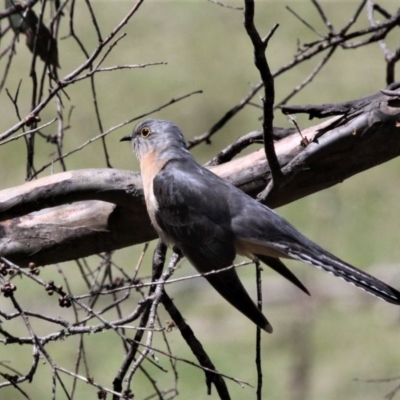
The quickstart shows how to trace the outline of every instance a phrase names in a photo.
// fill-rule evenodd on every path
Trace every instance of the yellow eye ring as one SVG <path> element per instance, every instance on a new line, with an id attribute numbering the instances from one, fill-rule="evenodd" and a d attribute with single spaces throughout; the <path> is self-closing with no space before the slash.
<path id="1" fill-rule="evenodd" d="M 142 127 L 140 131 L 140 135 L 144 138 L 147 138 L 151 133 L 151 129 L 149 127 L 145 126 L 146 127 Z"/>

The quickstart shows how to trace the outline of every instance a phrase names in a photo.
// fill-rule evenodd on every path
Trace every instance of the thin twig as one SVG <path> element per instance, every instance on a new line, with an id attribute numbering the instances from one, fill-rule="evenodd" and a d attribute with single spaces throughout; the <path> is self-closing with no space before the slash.
<path id="1" fill-rule="evenodd" d="M 273 110 L 275 94 L 274 85 L 274 80 L 269 67 L 265 54 L 266 49 L 269 41 L 278 27 L 276 23 L 264 39 L 261 38 L 254 24 L 254 0 L 245 0 L 244 23 L 247 33 L 253 44 L 254 50 L 255 64 L 260 74 L 264 87 L 263 110 L 263 125 L 264 147 L 266 155 L 270 168 L 273 182 L 278 188 L 283 178 L 283 175 L 276 155 L 273 138 L 273 119 L 274 117 Z"/>
<path id="2" fill-rule="evenodd" d="M 261 335 L 261 329 L 257 325 L 256 332 L 256 359 L 255 359 L 257 375 L 257 383 L 256 396 L 257 400 L 262 400 L 263 376 L 262 366 L 261 343 L 262 338 Z M 257 296 L 257 306 L 261 313 L 262 311 L 262 272 L 263 270 L 258 259 L 255 263 L 256 274 Z"/>

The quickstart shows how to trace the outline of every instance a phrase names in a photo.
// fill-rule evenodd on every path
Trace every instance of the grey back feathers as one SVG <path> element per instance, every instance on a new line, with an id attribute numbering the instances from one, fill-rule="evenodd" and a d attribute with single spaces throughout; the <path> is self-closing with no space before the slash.
<path id="1" fill-rule="evenodd" d="M 308 239 L 280 216 L 197 163 L 187 149 L 183 135 L 179 128 L 171 122 L 160 120 L 146 120 L 136 126 L 132 134 L 121 139 L 131 141 L 135 152 L 140 161 L 146 204 L 153 225 L 164 241 L 178 247 L 191 263 L 225 299 L 260 327 L 268 332 L 272 332 L 272 327 L 253 302 L 240 281 L 235 269 L 224 270 L 219 273 L 214 272 L 231 266 L 237 254 L 244 255 L 253 259 L 258 258 L 307 294 L 307 290 L 294 274 L 279 260 L 280 258 L 289 258 L 301 261 L 339 277 L 390 303 L 400 304 L 400 292 L 366 273 L 337 258 Z"/>

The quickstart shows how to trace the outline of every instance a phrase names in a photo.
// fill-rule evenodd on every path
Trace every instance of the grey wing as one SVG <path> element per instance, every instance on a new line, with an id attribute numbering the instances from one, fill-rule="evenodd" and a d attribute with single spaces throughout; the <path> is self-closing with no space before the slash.
<path id="1" fill-rule="evenodd" d="M 289 281 L 296 286 L 306 294 L 310 295 L 309 291 L 302 283 L 283 263 L 280 259 L 260 254 L 255 254 L 256 257 L 271 268 Z"/>
<path id="2" fill-rule="evenodd" d="M 204 177 L 201 169 L 190 164 L 186 165 L 178 162 L 169 162 L 153 181 L 153 191 L 158 204 L 158 209 L 155 214 L 156 222 L 201 274 L 219 270 L 232 265 L 235 257 L 234 237 L 230 225 L 230 212 L 224 196 L 218 194 L 209 175 Z M 257 325 L 268 332 L 272 332 L 272 328 L 266 318 L 258 309 L 241 283 L 235 269 L 231 269 L 205 276 L 211 285 L 229 302 Z"/>

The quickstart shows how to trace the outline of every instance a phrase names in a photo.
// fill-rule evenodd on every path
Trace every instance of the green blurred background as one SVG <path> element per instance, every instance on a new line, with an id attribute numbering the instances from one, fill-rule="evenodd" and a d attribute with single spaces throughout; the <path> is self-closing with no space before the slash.
<path id="1" fill-rule="evenodd" d="M 97 74 L 95 79 L 102 118 L 105 129 L 153 109 L 173 98 L 201 89 L 203 93 L 171 106 L 151 116 L 175 121 L 189 139 L 206 131 L 229 109 L 241 100 L 259 79 L 253 60 L 252 47 L 243 27 L 242 12 L 220 7 L 204 0 L 147 0 L 123 30 L 127 35 L 113 50 L 103 66 L 165 61 L 168 65 Z M 307 284 L 314 296 L 307 298 L 269 271 L 264 272 L 264 310 L 275 329 L 274 335 L 263 336 L 264 399 L 361 399 L 365 400 L 382 398 L 400 382 L 366 383 L 354 379 L 384 378 L 400 375 L 399 312 L 397 308 L 362 293 L 350 285 L 294 261 L 291 265 Z M 399 159 L 356 176 L 335 187 L 277 210 L 304 233 L 334 254 L 373 273 L 394 286 L 400 287 L 400 275 L 397 269 L 400 257 L 399 234 Z M 221 372 L 256 385 L 254 357 L 255 328 L 249 321 L 226 303 L 204 281 L 193 280 L 169 286 L 168 290 Z M 367 95 L 385 87 L 385 64 L 378 44 L 352 51 L 339 50 L 309 86 L 294 98 L 290 104 L 317 104 L 343 101 Z M 266 33 L 276 21 L 280 26 L 270 43 L 267 54 L 271 69 L 275 70 L 292 59 L 298 40 L 303 44 L 319 38 L 290 14 L 285 7 L 289 5 L 323 35 L 326 30 L 314 7 L 307 1 L 257 1 L 256 20 L 260 32 Z M 95 116 L 89 81 L 85 80 L 67 88 L 70 99 L 63 98 L 65 111 L 74 106 L 69 130 L 65 133 L 64 152 L 71 150 L 100 133 Z M 123 357 L 121 345 L 110 332 L 86 337 L 91 376 L 109 388 Z M 211 146 L 204 144 L 193 150 L 197 159 L 204 162 L 241 135 L 260 127 L 260 109 L 248 106 L 233 119 L 213 138 Z M 22 79 L 18 103 L 23 116 L 29 113 L 32 84 L 29 74 L 31 55 L 21 37 L 6 86 L 12 95 Z M 22 139 L 0 147 L 0 189 L 24 184 L 26 149 Z M 91 1 L 104 37 L 117 25 L 135 2 L 122 0 L 106 1 Z M 214 393 L 207 397 L 202 371 L 178 362 L 180 398 L 201 399 L 219 397 Z M 68 35 L 67 18 L 62 22 L 59 45 L 60 63 L 59 77 L 64 77 L 85 61 L 76 43 Z M 138 170 L 138 165 L 129 147 L 117 141 L 132 130 L 132 125 L 111 133 L 106 139 L 113 167 Z M 27 308 L 57 316 L 66 313 L 49 301 L 44 291 L 21 281 L 18 299 Z M 275 84 L 277 102 L 306 78 L 321 58 L 320 56 L 277 78 Z M 68 169 L 106 167 L 101 145 L 98 141 L 66 159 Z M 96 45 L 96 36 L 84 0 L 76 3 L 75 31 L 91 54 Z M 332 23 L 340 28 L 351 18 L 360 1 L 326 1 L 321 3 Z M 34 400 L 51 398 L 51 375 L 49 365 L 41 364 L 33 382 L 22 386 Z M 58 364 L 72 369 L 76 358 L 77 337 L 50 344 L 49 350 Z M 2 346 L 0 360 L 21 360 L 22 370 L 29 369 L 31 347 Z M 18 121 L 12 104 L 4 91 L 0 95 L 1 110 L 0 133 Z M 145 364 L 162 388 L 171 387 L 172 373 L 167 357 L 159 355 L 159 363 L 168 373 Z M 55 149 L 43 139 L 36 138 L 35 165 L 39 167 L 55 158 Z M 114 261 L 124 267 L 135 264 L 142 245 L 115 252 Z M 179 333 L 174 330 L 169 336 L 173 353 L 180 357 L 193 359 Z M 228 381 L 233 399 L 255 399 L 255 389 Z M 140 373 L 134 378 L 132 390 L 138 400 L 151 393 L 150 385 Z M 75 264 L 66 263 L 59 266 L 72 281 L 75 295 L 83 290 Z M 254 266 L 240 269 L 246 285 L 254 296 Z M 79 382 L 77 398 L 96 398 L 96 389 Z M 45 279 L 61 280 L 56 268 L 49 266 L 40 275 Z M 8 388 L 0 391 L 0 399 L 22 399 L 16 390 Z M 56 114 L 53 102 L 41 114 L 42 121 L 48 121 Z M 193 274 L 192 268 L 185 260 L 175 276 Z M 399 31 L 386 39 L 393 50 L 399 45 Z M 392 13 L 399 7 L 397 1 L 379 1 Z M 286 118 L 277 111 L 274 123 L 279 126 L 289 126 Z M 1 308 L 11 313 L 13 307 L 2 297 Z M 37 324 L 35 328 L 39 334 L 48 332 L 49 326 Z M 42 172 L 42 177 L 59 171 L 59 165 Z M 365 11 L 356 27 L 368 26 Z M 150 273 L 150 251 L 144 265 L 146 274 Z M 298 117 L 302 128 L 312 124 L 304 118 Z M 11 39 L 10 34 L 1 42 L 2 50 Z M 43 131 L 48 134 L 55 133 L 55 125 Z M 24 326 L 14 327 L 24 336 Z M 156 337 L 155 347 L 162 347 L 162 342 Z M 242 2 L 224 0 L 238 7 Z M 90 257 L 89 262 L 98 263 L 97 257 Z M 161 321 L 169 318 L 161 311 Z M 57 400 L 66 398 L 60 391 Z"/>

